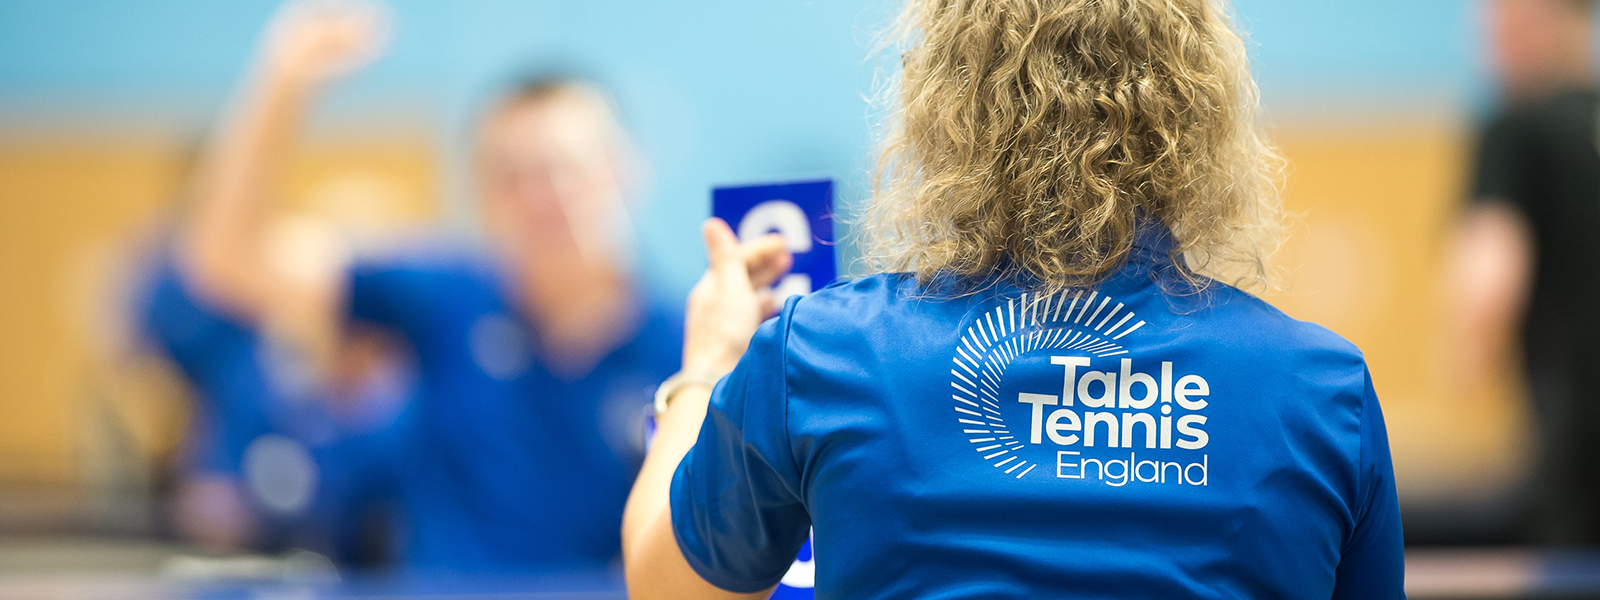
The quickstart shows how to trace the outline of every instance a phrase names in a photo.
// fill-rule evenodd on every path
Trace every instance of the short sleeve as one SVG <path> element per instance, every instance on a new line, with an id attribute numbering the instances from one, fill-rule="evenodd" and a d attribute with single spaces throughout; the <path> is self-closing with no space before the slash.
<path id="1" fill-rule="evenodd" d="M 697 443 L 679 464 L 670 489 L 673 530 L 687 562 L 708 582 L 725 590 L 742 593 L 760 592 L 779 583 L 809 535 L 811 522 L 799 488 L 800 479 L 789 442 L 787 430 L 785 339 L 796 299 L 791 299 L 779 316 L 762 325 L 736 368 L 715 387 Z"/>
<path id="2" fill-rule="evenodd" d="M 1474 202 L 1503 201 L 1525 209 L 1528 196 L 1527 188 L 1530 175 L 1527 166 L 1528 156 L 1522 140 L 1523 128 L 1519 121 L 1511 116 L 1501 116 L 1487 126 L 1479 141 L 1472 189 Z"/>
<path id="3" fill-rule="evenodd" d="M 202 306 L 181 280 L 175 270 L 165 267 L 158 275 L 141 311 L 143 333 L 192 377 L 196 377 L 208 362 L 215 359 L 215 347 L 247 337 L 241 328 Z"/>
<path id="4" fill-rule="evenodd" d="M 1383 416 L 1368 372 L 1362 411 L 1357 504 L 1351 508 L 1356 527 L 1343 546 L 1337 571 L 1334 600 L 1381 599 L 1404 598 L 1404 556 L 1402 527 L 1390 453 Z"/>

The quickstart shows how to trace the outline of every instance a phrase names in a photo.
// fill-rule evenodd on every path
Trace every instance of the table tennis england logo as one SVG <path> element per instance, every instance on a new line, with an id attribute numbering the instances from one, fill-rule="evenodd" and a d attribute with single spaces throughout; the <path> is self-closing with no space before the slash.
<path id="1" fill-rule="evenodd" d="M 1208 485 L 1209 467 L 1207 421 L 1209 382 L 1199 374 L 1186 373 L 1171 361 L 1140 361 L 1118 342 L 1147 324 L 1111 297 L 1081 292 L 1044 295 L 1022 294 L 976 316 L 958 341 L 951 371 L 955 414 L 961 431 L 977 454 L 996 469 L 1020 479 L 1030 474 L 1119 487 L 1130 485 Z"/>

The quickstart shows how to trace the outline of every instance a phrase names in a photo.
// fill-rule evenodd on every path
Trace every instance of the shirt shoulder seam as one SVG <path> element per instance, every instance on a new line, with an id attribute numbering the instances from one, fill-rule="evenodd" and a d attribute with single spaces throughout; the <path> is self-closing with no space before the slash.
<path id="1" fill-rule="evenodd" d="M 796 478 L 796 492 L 800 496 L 799 500 L 804 504 L 805 486 L 799 464 L 795 457 L 790 429 L 789 402 L 789 340 L 795 311 L 801 299 L 797 298 L 785 307 L 780 351 L 781 371 L 781 407 L 783 420 L 784 447 Z"/>
<path id="2" fill-rule="evenodd" d="M 1364 372 L 1361 392 L 1361 401 L 1358 407 L 1357 453 L 1355 462 L 1356 476 L 1356 486 L 1350 507 L 1352 519 L 1350 532 L 1347 536 L 1344 547 L 1354 540 L 1356 531 L 1367 515 L 1372 477 L 1366 465 L 1366 455 L 1369 451 L 1368 447 L 1369 414 L 1368 403 L 1374 399 L 1369 398 L 1368 390 L 1371 386 L 1371 372 Z"/>

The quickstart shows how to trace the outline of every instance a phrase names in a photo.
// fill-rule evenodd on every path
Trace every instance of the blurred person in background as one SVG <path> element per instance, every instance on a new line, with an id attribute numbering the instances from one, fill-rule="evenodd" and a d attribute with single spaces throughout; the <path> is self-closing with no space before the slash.
<path id="1" fill-rule="evenodd" d="M 1481 133 L 1470 200 L 1456 234 L 1453 270 L 1456 307 L 1466 342 L 1460 362 L 1464 379 L 1482 378 L 1520 345 L 1542 452 L 1529 487 L 1529 506 L 1521 534 L 1529 543 L 1600 544 L 1600 346 L 1593 341 L 1600 337 L 1600 136 L 1600 94 L 1596 87 L 1594 31 L 1595 0 L 1489 0 L 1484 4 L 1491 61 L 1503 104 Z"/>
<path id="2" fill-rule="evenodd" d="M 316 371 L 326 372 L 353 327 L 378 326 L 406 341 L 415 357 L 420 391 L 398 445 L 397 490 L 406 523 L 401 558 L 415 568 L 477 571 L 509 571 L 562 567 L 603 569 L 618 559 L 620 514 L 642 454 L 643 419 L 653 386 L 676 369 L 681 351 L 681 313 L 649 299 L 632 274 L 626 202 L 636 170 L 623 134 L 603 93 L 581 82 L 554 78 L 523 85 L 500 99 L 482 116 L 476 153 L 481 214 L 488 245 L 482 252 L 419 246 L 386 258 L 353 260 L 309 269 L 286 266 L 265 251 L 267 214 L 287 160 L 323 87 L 376 57 L 382 51 L 385 11 L 373 4 L 287 4 L 267 30 L 256 68 L 247 75 L 235 105 L 218 130 L 193 186 L 196 204 L 185 227 L 183 270 L 204 301 L 289 341 Z"/>

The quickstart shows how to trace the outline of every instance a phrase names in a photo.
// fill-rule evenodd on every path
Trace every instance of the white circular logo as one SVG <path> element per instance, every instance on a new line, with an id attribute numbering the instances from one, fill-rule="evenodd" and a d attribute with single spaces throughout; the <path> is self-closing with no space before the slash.
<path id="1" fill-rule="evenodd" d="M 1101 358 L 1128 354 L 1127 350 L 1116 341 L 1146 325 L 1130 310 L 1125 312 L 1124 304 L 1095 292 L 1080 292 L 1030 296 L 1025 293 L 981 314 L 963 334 L 958 342 L 951 369 L 954 406 L 958 424 L 974 449 L 985 462 L 1019 479 L 1033 471 L 1040 463 L 1023 458 L 1017 451 L 1025 446 L 1024 440 L 1005 419 L 1000 410 L 1000 387 L 1007 368 L 1016 357 L 1041 349 L 1064 350 Z"/>

